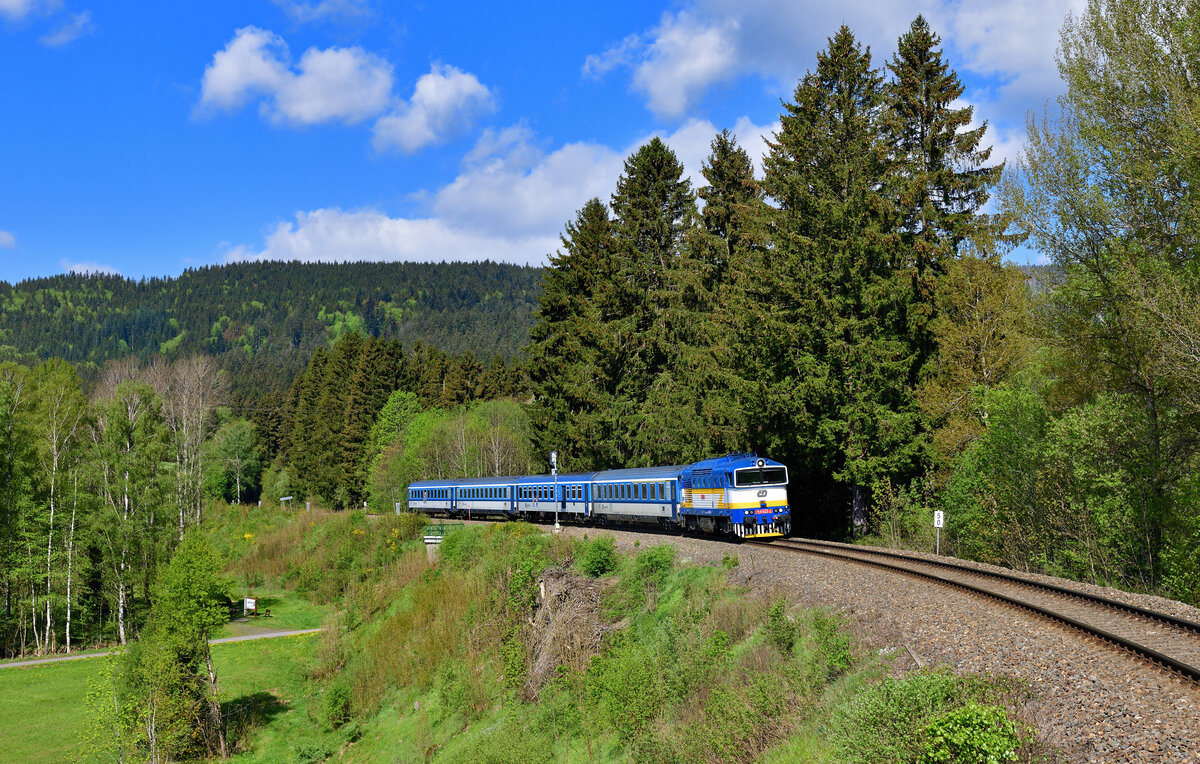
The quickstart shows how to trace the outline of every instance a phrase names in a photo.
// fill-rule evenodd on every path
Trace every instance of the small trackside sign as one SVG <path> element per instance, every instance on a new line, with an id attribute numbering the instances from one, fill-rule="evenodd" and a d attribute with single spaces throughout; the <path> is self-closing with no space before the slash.
<path id="1" fill-rule="evenodd" d="M 939 529 L 944 527 L 944 512 L 940 510 L 934 511 L 934 527 Z"/>

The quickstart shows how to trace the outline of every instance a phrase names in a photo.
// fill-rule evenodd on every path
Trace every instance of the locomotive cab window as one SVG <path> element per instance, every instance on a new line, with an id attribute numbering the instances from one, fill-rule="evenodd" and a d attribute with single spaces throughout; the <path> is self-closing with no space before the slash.
<path id="1" fill-rule="evenodd" d="M 741 487 L 749 486 L 783 484 L 787 482 L 786 467 L 765 467 L 761 468 L 753 467 L 735 471 L 735 485 Z"/>

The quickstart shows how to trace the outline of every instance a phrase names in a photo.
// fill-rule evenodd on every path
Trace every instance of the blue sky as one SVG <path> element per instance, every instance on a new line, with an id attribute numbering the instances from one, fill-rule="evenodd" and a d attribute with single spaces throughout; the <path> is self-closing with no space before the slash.
<path id="1" fill-rule="evenodd" d="M 252 258 L 319 260 L 495 260 L 540 264 L 555 247 L 561 227 L 590 196 L 610 196 L 624 157 L 654 134 L 668 140 L 695 179 L 714 132 L 729 126 L 757 160 L 785 99 L 841 22 L 851 26 L 882 65 L 917 12 L 930 18 L 980 120 L 988 120 L 997 158 L 1016 156 L 1027 111 L 1039 111 L 1061 91 L 1053 58 L 1064 14 L 1082 9 L 1084 0 L 911 0 L 907 2 L 703 0 L 667 3 L 388 3 L 371 0 L 278 0 L 190 3 L 107 3 L 88 0 L 0 0 L 0 279 L 11 281 L 73 269 L 118 272 L 131 277 L 175 275 L 187 267 Z"/>

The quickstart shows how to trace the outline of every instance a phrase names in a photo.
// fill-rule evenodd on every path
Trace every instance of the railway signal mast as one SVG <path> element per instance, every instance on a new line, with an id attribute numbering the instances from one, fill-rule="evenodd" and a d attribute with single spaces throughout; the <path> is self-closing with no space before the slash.
<path id="1" fill-rule="evenodd" d="M 550 463 L 552 476 L 554 477 L 554 489 L 553 498 L 555 510 L 555 518 L 554 533 L 558 534 L 561 530 L 558 517 L 559 507 L 559 500 L 557 488 L 557 451 L 550 451 Z"/>

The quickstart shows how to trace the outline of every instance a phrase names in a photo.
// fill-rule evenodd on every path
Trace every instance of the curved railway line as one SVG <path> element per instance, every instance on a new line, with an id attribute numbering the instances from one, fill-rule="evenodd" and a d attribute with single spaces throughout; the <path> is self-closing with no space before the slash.
<path id="1" fill-rule="evenodd" d="M 945 560 L 932 560 L 901 553 L 830 542 L 799 539 L 784 539 L 771 542 L 750 542 L 768 548 L 824 556 L 916 576 L 994 599 L 1030 611 L 1127 651 L 1173 674 L 1200 683 L 1200 624 L 1167 614 L 1131 605 L 1104 597 L 1014 575 L 984 570 Z"/>

